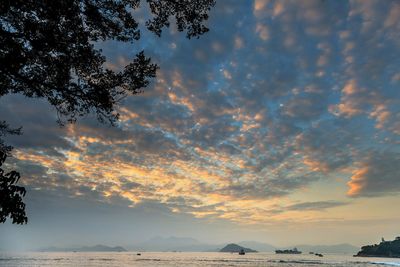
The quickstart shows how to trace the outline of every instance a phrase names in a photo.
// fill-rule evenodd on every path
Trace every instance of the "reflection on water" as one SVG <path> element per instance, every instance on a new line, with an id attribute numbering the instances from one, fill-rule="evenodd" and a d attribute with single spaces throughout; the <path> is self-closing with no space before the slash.
<path id="1" fill-rule="evenodd" d="M 115 252 L 106 253 L 102 252 L 96 253 L 74 253 L 70 252 L 62 253 L 42 253 L 0 253 L 0 266 L 14 267 L 27 266 L 102 266 L 106 267 L 129 266 L 147 267 L 148 266 L 269 266 L 273 267 L 288 266 L 316 266 L 337 267 L 341 266 L 345 267 L 352 266 L 358 267 L 379 266 L 400 266 L 400 259 L 378 258 L 354 258 L 349 255 L 327 255 L 323 258 L 317 258 L 313 255 L 277 255 L 270 253 L 249 253 L 243 256 L 236 254 L 212 252 L 195 252 L 191 253 L 185 252 L 180 253 L 166 252 L 161 253 L 157 252 L 144 252 L 139 256 L 132 252 L 115 253 Z"/>

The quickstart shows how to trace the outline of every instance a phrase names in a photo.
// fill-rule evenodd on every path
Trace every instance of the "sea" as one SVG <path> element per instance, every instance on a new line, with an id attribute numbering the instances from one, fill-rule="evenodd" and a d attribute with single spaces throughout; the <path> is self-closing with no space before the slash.
<path id="1" fill-rule="evenodd" d="M 400 266 L 400 259 L 386 258 L 365 258 L 353 257 L 349 255 L 325 254 L 323 258 L 308 254 L 294 255 L 287 255 L 268 253 L 248 253 L 245 255 L 239 255 L 235 253 L 203 252 L 141 252 L 141 256 L 134 252 L 40 252 L 18 253 L 10 253 L 0 252 L 0 266 L 14 267 L 27 266 L 52 266 L 56 267 L 61 266 L 81 266 L 118 267 L 131 266 L 135 267 L 162 266 L 182 266 L 186 267 L 197 266 L 263 266 L 280 267 L 289 266 L 293 267 L 300 266 L 304 267 L 311 266 L 337 267 L 341 266 L 345 267 L 352 266 L 357 267 Z"/>

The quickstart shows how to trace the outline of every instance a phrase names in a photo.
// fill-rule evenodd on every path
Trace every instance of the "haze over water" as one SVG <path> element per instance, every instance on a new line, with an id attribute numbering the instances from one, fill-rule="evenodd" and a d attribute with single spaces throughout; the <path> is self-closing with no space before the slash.
<path id="1" fill-rule="evenodd" d="M 32 266 L 88 266 L 117 267 L 130 266 L 139 267 L 162 266 L 170 267 L 175 266 L 186 266 L 190 267 L 199 266 L 262 266 L 274 267 L 297 266 L 307 267 L 312 266 L 339 267 L 400 266 L 400 259 L 374 258 L 354 258 L 349 255 L 326 255 L 324 259 L 317 258 L 313 255 L 277 255 L 269 253 L 257 253 L 247 254 L 243 256 L 237 254 L 212 252 L 213 253 L 199 252 L 195 253 L 185 252 L 147 252 L 139 256 L 132 252 L 112 253 L 69 253 L 33 253 L 1 254 L 0 266 L 15 267 Z"/>

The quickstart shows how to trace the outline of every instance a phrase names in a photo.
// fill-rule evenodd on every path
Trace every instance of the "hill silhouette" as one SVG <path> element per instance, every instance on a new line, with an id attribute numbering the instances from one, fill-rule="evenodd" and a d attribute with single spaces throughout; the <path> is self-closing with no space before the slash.
<path id="1" fill-rule="evenodd" d="M 247 253 L 252 252 L 257 252 L 257 251 L 252 249 L 243 247 L 232 243 L 227 245 L 218 252 L 240 252 L 242 250 Z"/>
<path id="2" fill-rule="evenodd" d="M 379 244 L 369 245 L 361 247 L 361 251 L 360 251 L 354 256 L 365 257 L 387 257 L 400 258 L 400 237 L 396 237 L 395 240 L 391 241 L 385 241 L 383 238 L 382 240 Z"/>

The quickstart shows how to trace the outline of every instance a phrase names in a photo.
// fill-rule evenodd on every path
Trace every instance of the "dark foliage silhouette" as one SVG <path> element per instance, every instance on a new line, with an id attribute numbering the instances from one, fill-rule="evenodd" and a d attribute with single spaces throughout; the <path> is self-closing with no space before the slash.
<path id="1" fill-rule="evenodd" d="M 0 223 L 4 223 L 9 216 L 14 224 L 22 224 L 27 223 L 27 217 L 25 213 L 25 205 L 22 200 L 25 195 L 26 191 L 24 187 L 18 186 L 16 185 L 20 177 L 19 173 L 15 171 L 11 171 L 7 173 L 1 168 L 7 157 L 7 154 L 0 150 Z"/>
<path id="2" fill-rule="evenodd" d="M 121 71 L 114 71 L 104 66 L 106 59 L 101 50 L 95 48 L 94 42 L 109 40 L 124 42 L 132 42 L 141 38 L 138 22 L 134 19 L 132 11 L 140 6 L 140 0 L 11 0 L 1 1 L 0 8 L 1 29 L 0 34 L 0 96 L 10 93 L 21 93 L 26 96 L 45 98 L 56 108 L 60 119 L 65 118 L 71 121 L 90 112 L 94 112 L 100 121 L 106 120 L 112 123 L 119 119 L 115 109 L 115 104 L 128 93 L 135 94 L 140 93 L 143 89 L 156 74 L 157 65 L 151 63 L 150 59 L 141 52 Z M 153 18 L 147 21 L 146 25 L 149 30 L 160 36 L 163 28 L 170 25 L 169 18 L 175 17 L 178 31 L 186 31 L 188 38 L 197 37 L 209 30 L 202 23 L 208 19 L 208 11 L 215 4 L 214 0 L 147 0 Z"/>
<path id="3" fill-rule="evenodd" d="M 12 147 L 4 144 L 3 137 L 7 135 L 17 135 L 21 134 L 21 128 L 14 129 L 10 128 L 8 124 L 4 121 L 0 121 L 0 223 L 4 223 L 8 217 L 12 219 L 12 223 L 21 224 L 27 223 L 27 218 L 25 212 L 25 205 L 22 200 L 22 197 L 25 196 L 26 191 L 24 187 L 18 186 L 16 185 L 20 177 L 19 173 L 15 171 L 5 172 L 2 167 L 8 155 L 11 151 Z"/>
<path id="4" fill-rule="evenodd" d="M 178 31 L 186 31 L 186 38 L 197 38 L 209 29 L 202 23 L 208 19 L 208 11 L 216 4 L 214 0 L 58 0 L 5 0 L 0 2 L 0 97 L 10 93 L 18 93 L 35 98 L 44 98 L 57 109 L 58 123 L 62 126 L 66 121 L 73 122 L 78 118 L 89 113 L 95 113 L 99 121 L 113 124 L 119 119 L 115 107 L 119 100 L 129 94 L 138 94 L 148 85 L 151 79 L 155 77 L 158 66 L 145 56 L 143 51 L 138 53 L 121 71 L 106 68 L 106 59 L 101 50 L 95 46 L 96 42 L 112 40 L 118 42 L 133 42 L 140 39 L 140 33 L 138 21 L 134 17 L 133 11 L 146 3 L 149 7 L 151 17 L 145 24 L 148 30 L 160 36 L 164 27 L 169 27 L 171 16 L 175 19 Z M 24 188 L 15 185 L 19 178 L 19 173 L 14 171 L 6 174 L 1 170 L 1 223 L 9 214 L 15 223 L 27 222 L 21 197 L 25 194 Z M 10 130 L 4 122 L 0 127 L 0 144 L 2 159 L 1 165 L 12 148 L 4 144 L 2 137 L 6 134 L 18 134 L 20 129 Z"/>
<path id="5" fill-rule="evenodd" d="M 3 154 L 7 154 L 11 152 L 12 148 L 12 146 L 6 145 L 4 142 L 3 138 L 7 135 L 18 135 L 22 134 L 21 129 L 21 128 L 12 129 L 5 121 L 0 121 L 0 152 L 3 152 Z"/>
<path id="6" fill-rule="evenodd" d="M 395 240 L 391 241 L 385 241 L 382 237 L 382 241 L 378 244 L 363 246 L 362 245 L 361 250 L 354 256 L 367 257 L 393 257 L 400 258 L 400 237 L 396 237 Z"/>

